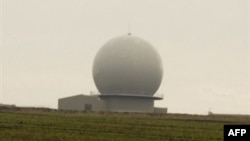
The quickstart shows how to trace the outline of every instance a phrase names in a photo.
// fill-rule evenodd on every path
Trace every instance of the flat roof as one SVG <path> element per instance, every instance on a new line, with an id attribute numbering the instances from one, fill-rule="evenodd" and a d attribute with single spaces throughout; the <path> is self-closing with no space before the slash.
<path id="1" fill-rule="evenodd" d="M 139 98 L 150 99 L 157 100 L 161 100 L 164 98 L 161 96 L 153 96 L 138 94 L 127 94 L 123 93 L 121 94 L 103 94 L 97 95 L 101 98 L 110 97 L 130 97 Z"/>

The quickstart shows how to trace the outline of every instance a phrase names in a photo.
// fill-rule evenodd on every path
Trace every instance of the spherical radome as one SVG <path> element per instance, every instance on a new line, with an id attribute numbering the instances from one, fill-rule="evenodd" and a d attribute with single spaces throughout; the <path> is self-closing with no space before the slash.
<path id="1" fill-rule="evenodd" d="M 123 93 L 132 94 L 142 94 L 151 96 L 157 91 L 159 87 L 162 80 L 163 72 L 161 59 L 158 53 L 150 43 L 140 38 L 133 36 L 120 36 L 112 39 L 105 43 L 102 47 L 98 52 L 94 60 L 93 69 L 93 77 L 95 84 L 97 88 L 101 94 L 125 94 Z"/>

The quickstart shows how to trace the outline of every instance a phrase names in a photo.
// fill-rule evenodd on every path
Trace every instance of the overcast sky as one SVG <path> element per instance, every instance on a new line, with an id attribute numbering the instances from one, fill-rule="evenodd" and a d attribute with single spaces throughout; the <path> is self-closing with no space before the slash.
<path id="1" fill-rule="evenodd" d="M 37 106 L 57 108 L 58 98 L 80 94 L 88 94 L 92 91 L 97 91 L 92 78 L 92 65 L 95 55 L 104 43 L 114 37 L 127 34 L 129 25 L 133 36 L 137 36 L 150 42 L 160 53 L 164 68 L 164 78 L 158 93 L 164 93 L 164 100 L 155 102 L 157 106 L 168 107 L 168 111 L 174 113 L 183 113 L 206 114 L 210 110 L 215 113 L 250 114 L 250 68 L 249 25 L 250 5 L 248 0 L 1 0 L 1 6 L 1 58 L 1 85 L 0 103 L 13 104 L 20 106 Z"/>

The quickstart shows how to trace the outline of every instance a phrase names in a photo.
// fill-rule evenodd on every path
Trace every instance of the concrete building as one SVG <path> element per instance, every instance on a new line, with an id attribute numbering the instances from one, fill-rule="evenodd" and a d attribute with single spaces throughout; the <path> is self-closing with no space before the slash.
<path id="1" fill-rule="evenodd" d="M 58 109 L 61 110 L 66 110 L 87 111 L 93 111 L 100 112 L 98 111 L 119 112 L 133 112 L 154 113 L 167 113 L 167 108 L 164 108 L 154 107 L 154 101 L 151 99 L 145 98 L 147 99 L 143 100 L 140 98 L 130 97 L 124 96 L 126 97 L 113 97 L 113 96 L 109 99 L 108 100 L 102 99 L 101 100 L 100 95 L 86 95 L 81 94 L 77 95 L 58 99 Z M 130 101 L 129 102 L 129 103 L 126 102 Z"/>
<path id="2" fill-rule="evenodd" d="M 106 102 L 102 100 L 96 95 L 86 95 L 81 94 L 77 95 L 63 98 L 60 98 L 58 101 L 58 109 L 61 110 L 69 110 L 86 111 L 106 111 Z"/>

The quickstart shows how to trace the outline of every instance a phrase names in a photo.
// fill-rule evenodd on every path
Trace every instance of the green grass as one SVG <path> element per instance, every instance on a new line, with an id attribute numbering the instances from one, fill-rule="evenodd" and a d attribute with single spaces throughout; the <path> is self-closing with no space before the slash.
<path id="1" fill-rule="evenodd" d="M 0 140 L 3 141 L 223 141 L 223 124 L 250 124 L 250 116 L 222 116 L 224 115 L 212 116 L 186 115 L 176 114 L 155 114 L 123 113 L 102 113 L 80 112 L 75 112 L 59 111 L 47 109 L 21 108 L 15 108 L 7 109 L 9 108 L 0 109 Z"/>

